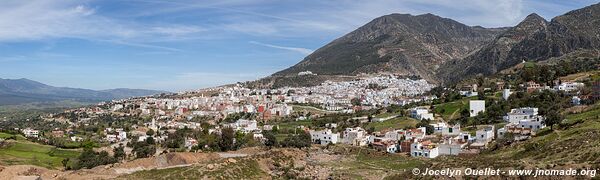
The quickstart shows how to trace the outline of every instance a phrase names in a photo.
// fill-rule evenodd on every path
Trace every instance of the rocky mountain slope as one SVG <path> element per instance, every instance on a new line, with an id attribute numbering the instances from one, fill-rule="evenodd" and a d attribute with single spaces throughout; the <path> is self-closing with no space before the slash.
<path id="1" fill-rule="evenodd" d="M 165 91 L 160 91 L 136 89 L 113 89 L 98 91 L 86 89 L 59 87 L 50 86 L 45 84 L 27 79 L 0 79 L 0 105 L 12 105 L 37 102 L 51 102 L 56 101 L 71 100 L 91 102 L 103 101 L 108 100 L 125 98 L 137 96 L 144 96 L 163 93 Z"/>
<path id="2" fill-rule="evenodd" d="M 293 76 L 300 72 L 308 70 L 321 75 L 351 75 L 360 73 L 387 72 L 418 75 L 429 80 L 437 80 L 433 75 L 438 66 L 447 60 L 462 58 L 471 52 L 477 49 L 485 43 L 490 41 L 505 29 L 488 29 L 480 27 L 471 27 L 450 19 L 444 18 L 431 14 L 426 14 L 415 16 L 407 14 L 392 14 L 377 18 L 367 24 L 319 49 L 294 66 L 274 74 L 273 76 Z"/>
<path id="3" fill-rule="evenodd" d="M 465 78 L 480 74 L 485 75 L 489 75 L 518 64 L 524 61 L 540 61 L 562 56 L 579 51 L 592 52 L 591 56 L 600 56 L 600 4 L 596 4 L 581 9 L 575 10 L 554 18 L 549 22 L 545 20 L 536 14 L 531 14 L 516 26 L 511 28 L 498 36 L 491 42 L 486 44 L 478 51 L 465 58 L 447 62 L 440 69 L 438 75 L 438 79 L 447 82 L 455 82 Z"/>
<path id="4" fill-rule="evenodd" d="M 534 13 L 528 16 L 515 27 L 501 28 L 488 28 L 467 26 L 456 21 L 430 14 L 417 15 L 393 14 L 380 17 L 317 50 L 295 65 L 256 82 L 254 86 L 267 86 L 271 87 L 315 85 L 330 78 L 324 76 L 354 75 L 362 73 L 376 73 L 380 72 L 419 76 L 433 83 L 452 83 L 481 74 L 490 75 L 525 61 L 540 61 L 563 56 L 570 53 L 585 51 L 587 55 L 600 56 L 600 3 L 583 8 L 572 11 L 548 21 Z M 299 78 L 298 72 L 311 71 L 319 75 Z M 306 79 L 306 83 L 294 83 L 301 79 Z"/>

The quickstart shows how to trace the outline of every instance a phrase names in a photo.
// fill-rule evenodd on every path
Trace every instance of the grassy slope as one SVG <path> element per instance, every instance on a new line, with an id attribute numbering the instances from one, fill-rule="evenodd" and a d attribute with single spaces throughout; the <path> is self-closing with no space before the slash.
<path id="1" fill-rule="evenodd" d="M 469 107 L 469 102 L 470 98 L 464 98 L 462 99 L 450 102 L 440 104 L 435 106 L 434 112 L 436 115 L 440 115 L 443 119 L 447 121 L 452 119 L 457 118 L 460 116 L 460 111 L 463 109 L 468 109 Z"/>
<path id="2" fill-rule="evenodd" d="M 411 118 L 403 117 L 397 117 L 399 118 L 394 118 L 386 121 L 380 122 L 373 122 L 366 125 L 365 128 L 368 129 L 372 127 L 376 130 L 374 131 L 380 131 L 387 128 L 392 129 L 405 129 L 408 127 L 415 127 L 415 126 L 418 122 L 419 121 Z"/>
<path id="3" fill-rule="evenodd" d="M 73 158 L 79 156 L 80 152 L 79 151 L 59 149 L 52 146 L 42 145 L 26 141 L 22 136 L 18 136 L 19 141 L 11 141 L 9 145 L 5 147 L 0 147 L 0 164 L 5 165 L 18 165 L 23 164 L 34 165 L 48 168 L 53 169 L 60 169 L 62 165 L 61 161 L 66 158 Z M 5 136 L 13 136 L 11 135 L 1 133 L 0 137 Z"/>

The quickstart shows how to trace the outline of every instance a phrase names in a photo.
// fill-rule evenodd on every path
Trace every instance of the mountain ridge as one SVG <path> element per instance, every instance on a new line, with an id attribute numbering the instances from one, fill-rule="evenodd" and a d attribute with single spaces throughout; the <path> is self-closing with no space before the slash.
<path id="1" fill-rule="evenodd" d="M 389 73 L 403 75 L 415 75 L 436 84 L 452 84 L 479 75 L 490 75 L 525 61 L 541 61 L 562 56 L 577 51 L 596 51 L 600 55 L 600 7 L 598 3 L 554 17 L 549 21 L 535 13 L 530 14 L 514 27 L 486 28 L 479 26 L 469 26 L 454 20 L 429 13 L 419 15 L 401 14 L 395 13 L 379 17 L 349 33 L 328 43 L 303 59 L 297 64 L 259 80 L 247 83 L 253 87 L 308 86 L 318 84 L 335 76 L 351 76 L 363 73 Z M 318 75 L 314 76 L 299 77 L 298 72 L 310 71 Z M 304 79 L 307 83 L 295 82 Z"/>
<path id="2" fill-rule="evenodd" d="M 138 89 L 119 88 L 115 89 L 99 90 L 93 90 L 80 88 L 60 87 L 51 86 L 43 83 L 24 78 L 18 79 L 6 79 L 0 78 L 0 105 L 15 105 L 27 103 L 42 102 L 51 102 L 67 100 L 75 100 L 89 102 L 95 102 L 126 98 L 140 96 L 145 96 L 163 93 L 169 93 L 165 91 L 161 91 Z"/>

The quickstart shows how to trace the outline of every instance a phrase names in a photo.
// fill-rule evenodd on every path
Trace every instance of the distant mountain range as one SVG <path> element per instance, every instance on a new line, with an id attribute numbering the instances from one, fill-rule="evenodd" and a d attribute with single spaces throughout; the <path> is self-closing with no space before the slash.
<path id="1" fill-rule="evenodd" d="M 164 91 L 159 91 L 139 89 L 117 89 L 101 90 L 99 91 L 86 89 L 50 86 L 42 83 L 27 79 L 4 79 L 0 78 L 0 105 L 15 105 L 29 103 L 48 102 L 52 102 L 70 100 L 84 102 L 95 102 L 132 97 L 154 95 L 154 94 L 167 93 Z"/>
<path id="2" fill-rule="evenodd" d="M 305 83 L 298 83 L 299 79 L 304 79 L 315 85 L 333 76 L 354 75 L 362 73 L 391 73 L 407 75 L 417 75 L 431 82 L 448 84 L 478 75 L 489 75 L 513 66 L 524 61 L 542 61 L 551 58 L 559 58 L 569 54 L 576 53 L 596 57 L 600 56 L 600 3 L 583 8 L 572 11 L 548 21 L 534 13 L 528 16 L 520 23 L 514 27 L 494 28 L 485 28 L 478 26 L 468 26 L 456 21 L 431 14 L 413 16 L 408 14 L 393 14 L 380 17 L 320 48 L 295 65 L 263 79 L 250 83 L 255 87 L 272 87 L 309 85 Z M 298 78 L 298 72 L 311 71 L 319 75 Z"/>

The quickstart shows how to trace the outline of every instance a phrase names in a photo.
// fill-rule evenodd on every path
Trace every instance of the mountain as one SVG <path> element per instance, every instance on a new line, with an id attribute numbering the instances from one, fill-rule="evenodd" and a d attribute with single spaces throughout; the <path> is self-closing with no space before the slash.
<path id="1" fill-rule="evenodd" d="M 353 75 L 361 73 L 386 72 L 405 74 L 418 75 L 429 80 L 435 81 L 434 72 L 445 60 L 462 58 L 485 43 L 493 40 L 495 36 L 503 32 L 503 28 L 489 29 L 478 27 L 471 27 L 450 19 L 441 17 L 431 14 L 426 14 L 414 16 L 407 14 L 392 14 L 377 18 L 361 27 L 315 51 L 299 63 L 289 68 L 274 74 L 273 76 L 293 76 L 300 72 L 308 70 L 321 75 Z"/>
<path id="2" fill-rule="evenodd" d="M 593 56 L 600 57 L 600 4 L 596 4 L 581 9 L 575 10 L 554 18 L 549 22 L 542 18 L 536 14 L 532 14 L 528 16 L 520 23 L 501 34 L 492 41 L 483 46 L 480 50 L 463 59 L 459 59 L 454 61 L 449 61 L 442 66 L 438 74 L 439 79 L 448 82 L 456 82 L 468 77 L 480 74 L 485 75 L 489 75 L 518 64 L 525 60 L 528 61 L 542 61 L 551 58 L 559 58 L 571 53 L 582 52 L 587 52 Z"/>
<path id="3" fill-rule="evenodd" d="M 254 87 L 270 87 L 314 85 L 337 76 L 352 75 L 363 73 L 389 73 L 419 76 L 433 83 L 453 83 L 480 74 L 489 75 L 513 66 L 524 61 L 540 61 L 584 51 L 588 54 L 599 54 L 600 44 L 600 3 L 572 11 L 548 21 L 536 14 L 531 14 L 516 26 L 503 28 L 485 28 L 478 26 L 468 26 L 456 21 L 431 14 L 413 16 L 408 14 L 393 14 L 380 17 L 320 48 L 295 65 L 265 78 L 248 84 Z M 298 72 L 310 71 L 319 75 L 300 77 Z"/>
<path id="4" fill-rule="evenodd" d="M 38 102 L 49 102 L 69 100 L 73 100 L 87 102 L 94 102 L 125 98 L 137 96 L 144 96 L 163 93 L 165 91 L 159 91 L 135 89 L 115 89 L 98 91 L 86 89 L 59 87 L 50 86 L 45 84 L 27 79 L 4 79 L 0 78 L 0 105 L 13 105 Z"/>

